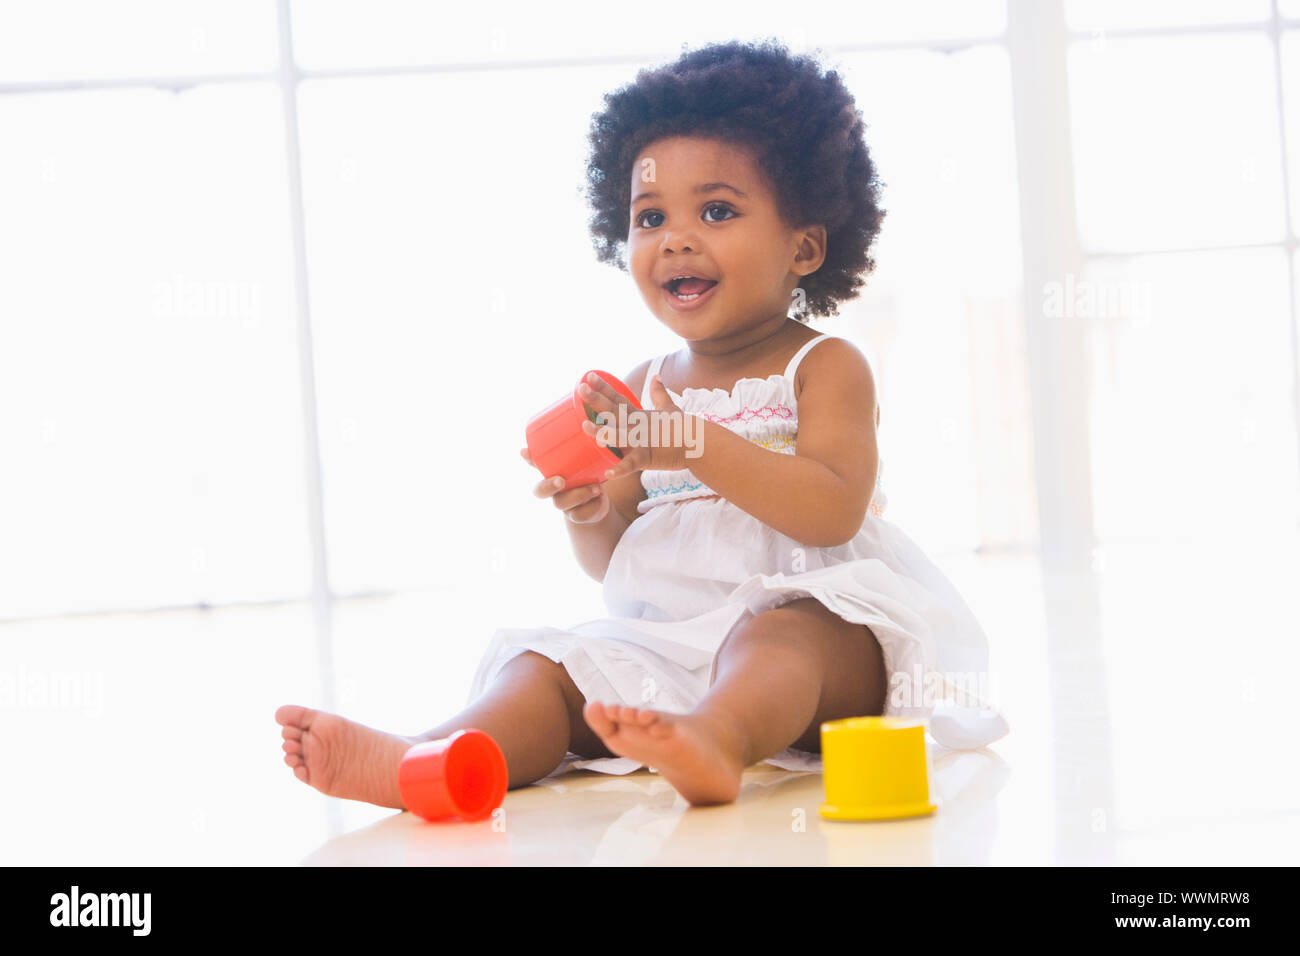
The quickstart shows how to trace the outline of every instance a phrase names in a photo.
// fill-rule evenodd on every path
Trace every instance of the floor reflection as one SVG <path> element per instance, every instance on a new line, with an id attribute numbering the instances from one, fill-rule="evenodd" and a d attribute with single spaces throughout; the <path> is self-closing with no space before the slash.
<path id="1" fill-rule="evenodd" d="M 303 862 L 309 865 L 836 865 L 987 865 L 998 833 L 997 796 L 1009 778 L 1011 768 L 993 751 L 949 752 L 937 747 L 932 759 L 931 791 L 940 806 L 932 816 L 903 820 L 851 822 L 822 820 L 817 810 L 824 798 L 821 774 L 754 768 L 746 771 L 739 800 L 727 806 L 691 808 L 662 778 L 645 770 L 619 777 L 578 770 L 510 793 L 496 818 L 479 822 L 426 823 L 406 813 L 395 814 L 361 830 L 331 839 Z"/>
<path id="2" fill-rule="evenodd" d="M 1111 865 L 1116 860 L 1112 835 L 1115 806 L 1106 665 L 1102 638 L 1101 605 L 1097 576 L 1091 572 L 1055 573 L 1044 570 L 1043 586 L 1048 648 L 1048 677 L 1051 705 L 1056 862 L 1070 864 Z"/>

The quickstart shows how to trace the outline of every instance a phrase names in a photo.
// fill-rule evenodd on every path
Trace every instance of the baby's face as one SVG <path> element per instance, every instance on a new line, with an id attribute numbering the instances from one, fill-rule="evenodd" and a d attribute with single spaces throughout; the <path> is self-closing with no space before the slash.
<path id="1" fill-rule="evenodd" d="M 766 321 L 783 323 L 791 307 L 791 295 L 801 276 L 815 271 L 824 259 L 824 229 L 819 250 L 804 242 L 807 231 L 786 226 L 779 215 L 777 201 L 747 149 L 717 140 L 692 137 L 671 137 L 649 144 L 633 162 L 627 260 L 630 272 L 651 312 L 687 341 L 720 340 Z M 676 297 L 664 283 L 684 272 L 717 282 L 693 302 Z"/>

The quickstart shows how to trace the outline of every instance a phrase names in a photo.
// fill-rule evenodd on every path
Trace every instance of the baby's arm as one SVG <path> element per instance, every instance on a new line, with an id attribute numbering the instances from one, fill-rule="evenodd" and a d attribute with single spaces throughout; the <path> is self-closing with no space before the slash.
<path id="1" fill-rule="evenodd" d="M 637 505 L 646 495 L 638 472 L 608 480 L 592 487 L 599 489 L 599 495 L 593 491 L 592 504 L 575 511 L 567 524 L 576 557 L 583 570 L 596 581 L 603 581 L 615 548 L 626 530 L 639 515 Z M 650 362 L 646 361 L 637 367 L 624 381 L 635 395 L 640 395 Z"/>
<path id="2" fill-rule="evenodd" d="M 726 499 L 783 534 L 809 546 L 835 546 L 851 540 L 863 523 L 874 487 L 878 465 L 876 434 L 877 402 L 873 376 L 864 355 L 848 341 L 833 338 L 809 352 L 798 368 L 798 430 L 795 455 L 781 454 L 762 447 L 713 422 L 701 421 L 701 454 L 686 463 L 696 477 Z"/>

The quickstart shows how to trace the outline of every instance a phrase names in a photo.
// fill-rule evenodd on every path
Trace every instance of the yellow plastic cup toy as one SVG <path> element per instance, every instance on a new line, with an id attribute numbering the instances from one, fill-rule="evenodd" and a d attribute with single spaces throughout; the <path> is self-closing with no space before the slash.
<path id="1" fill-rule="evenodd" d="M 820 727 L 826 801 L 819 810 L 823 818 L 834 820 L 882 820 L 929 815 L 938 806 L 930 800 L 928 755 L 926 751 L 924 722 L 895 717 L 867 716 L 825 722 Z"/>

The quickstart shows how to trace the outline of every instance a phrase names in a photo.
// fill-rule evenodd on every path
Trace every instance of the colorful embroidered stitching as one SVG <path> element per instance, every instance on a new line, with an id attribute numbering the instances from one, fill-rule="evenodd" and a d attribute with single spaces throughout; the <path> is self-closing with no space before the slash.
<path id="1" fill-rule="evenodd" d="M 746 407 L 734 415 L 723 417 L 703 412 L 695 413 L 708 420 L 720 424 L 735 421 L 751 422 L 756 420 L 767 421 L 775 417 L 787 420 L 794 416 L 794 411 L 785 405 L 757 407 L 755 408 Z"/>
<path id="2" fill-rule="evenodd" d="M 663 488 L 659 488 L 647 489 L 647 499 L 659 496 L 675 494 L 681 493 L 687 491 L 697 490 L 705 487 L 701 482 L 681 482 L 683 483 L 673 484 Z"/>
<path id="3" fill-rule="evenodd" d="M 797 445 L 795 441 L 792 437 L 782 436 L 778 436 L 774 438 L 764 440 L 750 439 L 753 443 L 772 450 L 781 450 L 787 448 L 793 448 Z"/>

